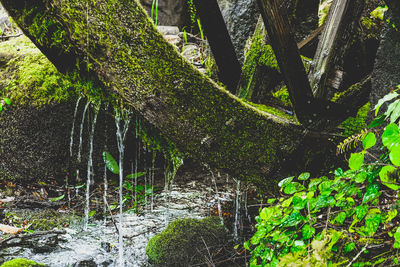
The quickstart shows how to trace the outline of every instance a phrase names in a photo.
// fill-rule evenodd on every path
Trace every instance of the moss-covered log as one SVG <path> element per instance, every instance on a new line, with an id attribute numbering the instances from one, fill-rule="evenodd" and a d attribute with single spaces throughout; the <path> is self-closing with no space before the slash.
<path id="1" fill-rule="evenodd" d="M 202 161 L 209 163 L 211 167 L 226 171 L 239 178 L 252 180 L 259 184 L 269 182 L 265 178 L 273 171 L 283 166 L 285 157 L 293 152 L 303 140 L 303 128 L 295 123 L 279 117 L 259 110 L 243 102 L 201 74 L 177 53 L 174 47 L 166 42 L 156 29 L 138 2 L 130 0 L 95 1 L 61 0 L 0 0 L 23 30 L 60 70 L 79 70 L 80 74 L 102 82 L 105 89 L 111 91 L 141 114 L 147 120 L 158 128 L 164 136 L 170 139 L 183 151 Z"/>

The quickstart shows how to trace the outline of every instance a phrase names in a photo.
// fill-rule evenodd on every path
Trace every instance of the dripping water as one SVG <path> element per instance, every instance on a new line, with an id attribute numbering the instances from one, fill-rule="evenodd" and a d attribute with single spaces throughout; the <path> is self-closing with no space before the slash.
<path id="1" fill-rule="evenodd" d="M 215 195 L 217 199 L 217 201 L 218 215 L 220 219 L 221 225 L 224 225 L 224 222 L 222 214 L 221 202 L 219 193 L 217 185 L 216 180 L 214 173 L 210 167 L 206 164 L 205 165 L 205 166 L 209 171 L 210 172 L 212 181 L 215 188 Z"/>
<path id="2" fill-rule="evenodd" d="M 157 152 L 155 151 L 153 151 L 152 159 L 151 170 L 150 168 L 151 174 L 151 203 L 150 208 L 153 213 L 154 207 L 154 186 L 155 168 L 155 162 L 157 154 Z"/>
<path id="3" fill-rule="evenodd" d="M 84 229 L 87 230 L 88 226 L 89 213 L 90 205 L 90 192 L 91 176 L 93 173 L 93 161 L 92 157 L 93 151 L 93 147 L 94 135 L 95 127 L 97 120 L 98 113 L 100 108 L 100 104 L 95 104 L 94 107 L 94 115 L 91 127 L 89 142 L 90 145 L 89 150 L 87 169 L 87 176 L 86 193 L 85 212 Z"/>
<path id="4" fill-rule="evenodd" d="M 75 123 L 78 111 L 79 104 L 81 99 L 82 99 L 82 96 L 79 96 L 76 103 L 74 112 L 72 125 L 71 129 L 70 140 L 70 161 L 72 160 L 73 154 L 73 144 L 75 128 Z M 70 200 L 71 200 L 69 188 L 69 177 L 70 176 L 66 175 L 65 182 L 65 187 L 67 192 L 68 206 L 69 208 L 70 206 Z"/>
<path id="5" fill-rule="evenodd" d="M 240 197 L 241 193 L 240 188 L 240 181 L 238 178 L 237 180 L 235 180 L 236 184 L 236 188 L 235 207 L 235 212 L 234 231 L 234 240 L 237 241 L 238 241 L 238 231 L 240 224 L 239 226 L 240 208 Z"/>
<path id="6" fill-rule="evenodd" d="M 90 101 L 88 100 L 84 108 L 84 109 L 80 126 L 79 142 L 77 158 L 78 165 L 78 167 L 81 161 L 81 155 L 83 139 L 83 131 L 84 123 L 86 115 L 87 110 L 89 105 L 90 105 Z M 79 170 L 79 166 L 76 171 L 76 180 L 79 181 L 80 181 Z"/>
<path id="7" fill-rule="evenodd" d="M 122 193 L 123 185 L 123 168 L 124 150 L 125 148 L 124 143 L 129 125 L 130 121 L 129 114 L 122 111 L 120 113 L 116 110 L 115 121 L 117 130 L 116 134 L 117 138 L 117 142 L 119 153 L 119 232 L 119 266 L 124 266 L 124 252 L 123 235 L 123 231 L 122 227 L 123 223 L 123 197 Z M 123 126 L 121 130 L 121 118 Z"/>

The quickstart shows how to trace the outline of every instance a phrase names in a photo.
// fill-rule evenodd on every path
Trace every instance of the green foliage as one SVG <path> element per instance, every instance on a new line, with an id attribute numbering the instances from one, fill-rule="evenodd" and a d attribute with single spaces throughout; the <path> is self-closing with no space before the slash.
<path id="1" fill-rule="evenodd" d="M 300 174 L 298 178 L 290 177 L 281 180 L 278 184 L 284 194 L 277 202 L 270 200 L 266 203 L 274 203 L 262 209 L 256 219 L 256 232 L 251 239 L 244 244 L 245 248 L 251 252 L 250 266 L 284 266 L 289 263 L 293 266 L 337 266 L 346 265 L 354 261 L 354 266 L 385 264 L 395 261 L 396 252 L 379 255 L 372 260 L 368 258 L 368 244 L 373 242 L 381 243 L 383 237 L 396 249 L 400 248 L 400 233 L 397 215 L 399 211 L 396 191 L 400 188 L 399 177 L 400 155 L 400 130 L 397 124 L 391 123 L 385 129 L 382 135 L 382 142 L 387 152 L 381 158 L 378 162 L 368 163 L 364 160 L 369 157 L 378 161 L 379 155 L 373 155 L 369 150 L 376 146 L 377 140 L 375 133 L 367 132 L 357 139 L 362 142 L 362 152 L 352 153 L 349 159 L 349 170 L 336 169 L 332 175 L 312 178 L 309 173 Z M 365 251 L 362 255 L 357 251 Z"/>
<path id="2" fill-rule="evenodd" d="M 158 0 L 153 0 L 152 3 L 151 9 L 151 13 L 150 17 L 152 18 L 155 25 L 158 25 Z"/>
<path id="3" fill-rule="evenodd" d="M 388 10 L 388 6 L 386 5 L 384 6 L 379 6 L 370 13 L 371 18 L 375 18 L 383 21 L 385 12 Z"/>
<path id="4" fill-rule="evenodd" d="M 15 258 L 15 259 L 8 261 L 2 264 L 1 267 L 33 267 L 46 266 L 43 264 L 37 263 L 31 260 L 26 259 L 22 258 Z"/>

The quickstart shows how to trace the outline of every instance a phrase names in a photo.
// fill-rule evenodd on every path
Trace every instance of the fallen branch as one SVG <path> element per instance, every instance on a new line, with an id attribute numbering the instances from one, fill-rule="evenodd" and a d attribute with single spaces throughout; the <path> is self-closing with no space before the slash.
<path id="1" fill-rule="evenodd" d="M 10 35 L 4 36 L 0 36 L 0 39 L 5 40 L 7 40 L 11 38 L 15 38 L 23 35 L 23 33 L 18 33 L 20 34 Z"/>
<path id="2" fill-rule="evenodd" d="M 0 249 L 12 247 L 23 246 L 27 246 L 31 247 L 32 246 L 34 241 L 39 238 L 42 240 L 44 236 L 52 237 L 56 237 L 59 235 L 65 234 L 67 232 L 64 230 L 52 230 L 50 231 L 38 231 L 34 233 L 28 234 L 17 234 L 3 240 L 0 240 Z"/>

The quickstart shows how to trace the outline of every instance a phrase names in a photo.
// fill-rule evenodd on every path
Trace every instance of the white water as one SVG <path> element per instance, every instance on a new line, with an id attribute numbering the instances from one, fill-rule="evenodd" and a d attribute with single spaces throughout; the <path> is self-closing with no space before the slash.
<path id="1" fill-rule="evenodd" d="M 124 267 L 124 254 L 123 231 L 123 195 L 122 191 L 123 187 L 123 170 L 124 172 L 123 166 L 124 154 L 125 148 L 124 143 L 129 126 L 130 120 L 130 114 L 126 113 L 122 110 L 120 114 L 117 110 L 115 116 L 115 122 L 117 130 L 116 134 L 117 138 L 117 142 L 119 153 L 119 232 L 119 266 Z M 122 119 L 122 126 L 121 123 L 121 117 Z"/>
<path id="2" fill-rule="evenodd" d="M 85 208 L 84 212 L 85 216 L 84 223 L 84 229 L 87 230 L 88 226 L 89 217 L 90 205 L 90 193 L 91 177 L 93 174 L 93 161 L 92 157 L 93 151 L 93 146 L 95 127 L 97 120 L 98 113 L 100 108 L 100 102 L 99 104 L 95 104 L 93 108 L 94 110 L 94 115 L 91 127 L 89 139 L 89 145 L 90 143 L 89 151 L 87 169 L 87 180 L 86 184 L 85 203 Z"/>
<path id="3" fill-rule="evenodd" d="M 237 242 L 238 240 L 238 232 L 240 225 L 239 219 L 240 217 L 240 198 L 241 194 L 240 185 L 240 180 L 238 179 L 234 181 L 236 181 L 236 188 L 235 207 L 235 214 L 234 219 L 235 217 L 234 226 L 234 234 L 233 232 L 234 238 Z"/>
<path id="4" fill-rule="evenodd" d="M 221 204 L 221 199 L 219 194 L 217 185 L 216 180 L 214 173 L 210 167 L 206 164 L 205 165 L 205 166 L 208 170 L 210 172 L 212 181 L 215 189 L 215 196 L 217 199 L 217 203 L 218 215 L 220 219 L 221 224 L 224 225 L 224 220 L 223 220 Z"/>
<path id="5" fill-rule="evenodd" d="M 87 110 L 90 104 L 90 101 L 88 100 L 84 108 L 83 115 L 82 113 L 82 118 L 80 126 L 79 143 L 78 150 L 77 159 L 78 165 L 81 161 L 81 155 L 83 139 L 83 131 L 84 123 L 86 115 Z M 76 171 L 76 180 L 79 181 L 80 181 L 79 168 Z"/>

